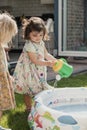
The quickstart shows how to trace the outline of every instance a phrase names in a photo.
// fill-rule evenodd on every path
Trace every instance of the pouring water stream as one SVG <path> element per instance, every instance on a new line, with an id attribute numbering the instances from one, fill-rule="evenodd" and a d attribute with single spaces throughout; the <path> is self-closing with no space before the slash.
<path id="1" fill-rule="evenodd" d="M 61 76 L 58 74 L 56 75 L 56 79 L 54 83 L 54 88 L 56 88 L 57 84 L 58 81 L 61 80 Z"/>

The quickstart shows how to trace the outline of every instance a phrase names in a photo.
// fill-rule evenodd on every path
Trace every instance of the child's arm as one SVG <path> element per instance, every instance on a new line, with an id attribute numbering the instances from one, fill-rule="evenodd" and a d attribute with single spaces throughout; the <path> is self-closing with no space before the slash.
<path id="1" fill-rule="evenodd" d="M 44 48 L 45 54 L 45 59 L 47 60 L 51 60 L 55 62 L 58 60 L 49 53 L 48 52 L 46 48 Z"/>
<path id="2" fill-rule="evenodd" d="M 38 59 L 37 55 L 36 54 L 32 52 L 28 52 L 29 57 L 30 59 L 34 64 L 42 66 L 46 66 L 53 67 L 54 63 L 52 60 L 46 61 L 47 60 Z"/>

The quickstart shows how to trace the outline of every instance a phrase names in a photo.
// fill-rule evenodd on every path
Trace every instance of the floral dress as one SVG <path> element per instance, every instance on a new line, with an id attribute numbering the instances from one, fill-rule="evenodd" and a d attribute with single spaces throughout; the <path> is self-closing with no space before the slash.
<path id="1" fill-rule="evenodd" d="M 15 107 L 15 101 L 13 88 L 12 85 L 13 87 L 11 80 L 10 81 L 10 76 L 8 70 L 8 66 L 5 52 L 4 48 L 0 45 L 0 109 L 1 111 L 10 109 Z"/>
<path id="2" fill-rule="evenodd" d="M 31 42 L 32 41 L 27 41 L 24 46 L 23 51 L 19 58 L 17 65 L 14 72 L 14 76 L 15 82 L 14 81 L 15 88 L 15 92 L 22 94 L 29 94 L 34 96 L 39 92 L 46 89 L 49 89 L 50 87 L 47 83 L 46 78 L 47 80 L 47 70 L 46 66 L 34 65 L 36 64 L 32 63 L 30 59 L 29 60 L 28 52 L 31 52 L 36 53 L 38 59 L 44 60 L 44 42 L 42 41 L 41 40 L 40 44 L 36 44 Z"/>

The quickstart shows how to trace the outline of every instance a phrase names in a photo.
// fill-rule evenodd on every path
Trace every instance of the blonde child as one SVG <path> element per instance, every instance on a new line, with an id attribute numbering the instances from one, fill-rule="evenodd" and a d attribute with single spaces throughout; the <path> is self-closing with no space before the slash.
<path id="1" fill-rule="evenodd" d="M 24 31 L 24 38 L 26 41 L 25 45 L 23 49 L 23 51 L 19 58 L 17 65 L 14 72 L 15 84 L 15 90 L 16 92 L 24 95 L 24 99 L 26 106 L 27 110 L 31 111 L 32 101 L 32 97 L 36 95 L 38 93 L 46 89 L 52 88 L 47 84 L 47 66 L 52 67 L 56 61 L 56 57 L 55 59 L 51 54 L 49 54 L 45 47 L 45 44 L 43 40 L 45 39 L 46 35 L 46 30 L 45 25 L 42 19 L 38 17 L 32 17 L 28 20 L 24 20 L 23 24 L 25 25 L 23 27 Z"/>
<path id="2" fill-rule="evenodd" d="M 17 26 L 15 20 L 9 15 L 5 13 L 1 13 L 3 14 L 0 14 L 0 119 L 2 115 L 2 112 L 5 110 L 7 110 L 15 107 L 15 100 L 12 86 L 12 82 L 11 77 L 8 71 L 8 67 L 6 55 L 4 47 L 5 46 L 9 43 L 7 42 L 10 42 L 13 36 L 14 37 L 16 35 L 17 31 Z M 0 126 L 0 130 L 10 130 L 12 129 L 8 129 L 1 127 L 3 126 Z"/>

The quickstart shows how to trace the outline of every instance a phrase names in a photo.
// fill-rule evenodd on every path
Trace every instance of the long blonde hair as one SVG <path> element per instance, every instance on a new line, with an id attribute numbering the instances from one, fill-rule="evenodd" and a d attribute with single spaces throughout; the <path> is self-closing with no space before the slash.
<path id="1" fill-rule="evenodd" d="M 16 22 L 10 15 L 6 13 L 2 13 L 1 15 L 0 13 L 0 44 L 3 44 L 1 45 L 6 44 L 9 42 L 10 42 L 10 41 L 12 38 L 13 37 L 17 34 L 18 30 Z"/>

